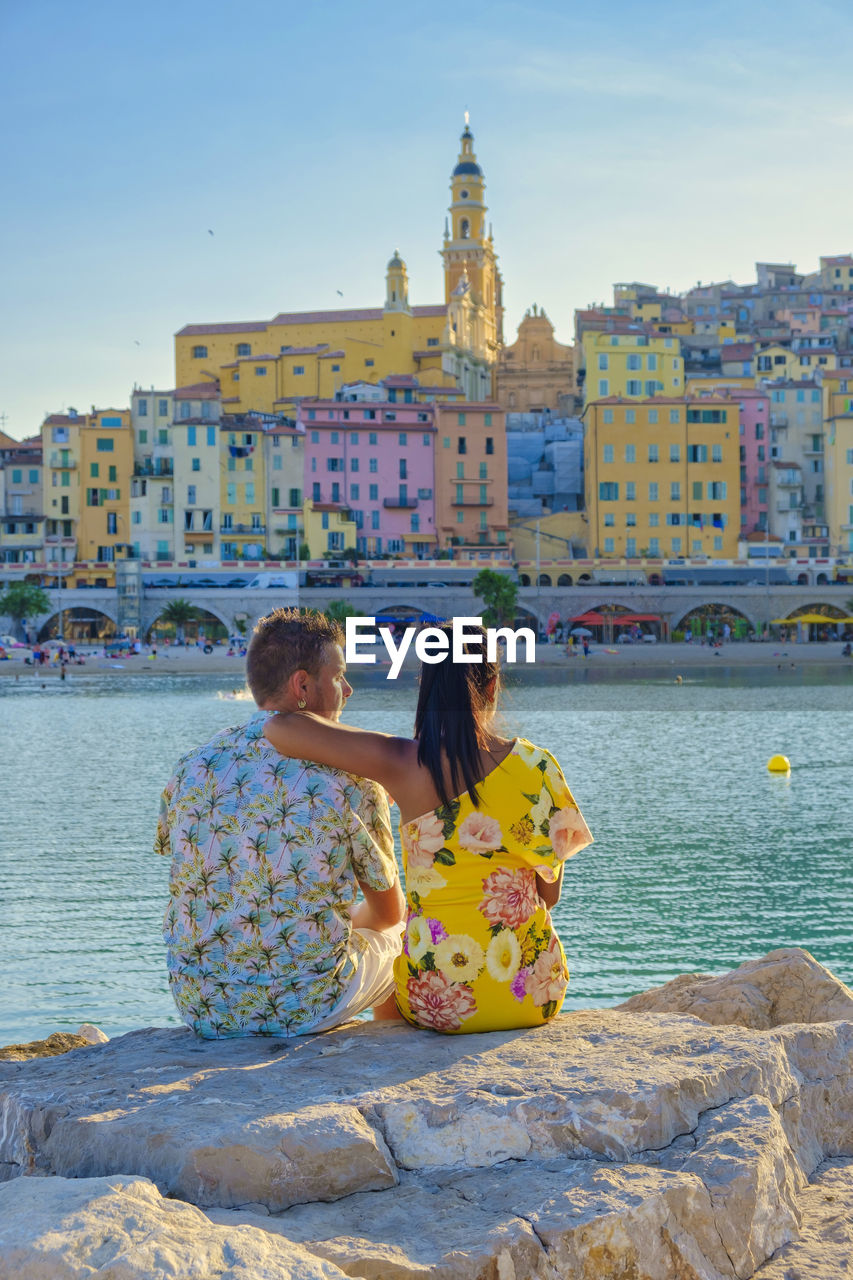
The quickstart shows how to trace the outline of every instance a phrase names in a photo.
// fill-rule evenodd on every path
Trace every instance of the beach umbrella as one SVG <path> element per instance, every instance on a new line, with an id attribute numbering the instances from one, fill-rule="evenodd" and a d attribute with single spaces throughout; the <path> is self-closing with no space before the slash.
<path id="1" fill-rule="evenodd" d="M 584 637 L 590 637 L 593 633 L 589 629 L 582 627 L 576 627 L 571 629 L 571 634 L 574 635 Z"/>

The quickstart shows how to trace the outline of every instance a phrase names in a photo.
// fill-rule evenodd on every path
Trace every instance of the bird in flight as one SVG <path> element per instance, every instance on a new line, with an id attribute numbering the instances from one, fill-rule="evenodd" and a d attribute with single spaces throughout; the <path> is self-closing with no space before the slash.
<path id="1" fill-rule="evenodd" d="M 212 236 L 214 235 L 214 231 L 210 229 L 208 229 L 208 233 L 211 237 Z"/>
<path id="2" fill-rule="evenodd" d="M 343 292 L 339 290 L 336 290 L 337 294 L 342 297 L 344 296 Z"/>

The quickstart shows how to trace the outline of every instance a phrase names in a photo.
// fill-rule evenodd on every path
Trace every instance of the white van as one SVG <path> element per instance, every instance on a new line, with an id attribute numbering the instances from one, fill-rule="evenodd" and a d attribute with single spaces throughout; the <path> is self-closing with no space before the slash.
<path id="1" fill-rule="evenodd" d="M 262 573 L 257 575 L 247 583 L 247 589 L 253 589 L 276 590 L 281 589 L 294 591 L 298 589 L 298 572 L 287 572 L 285 573 Z"/>

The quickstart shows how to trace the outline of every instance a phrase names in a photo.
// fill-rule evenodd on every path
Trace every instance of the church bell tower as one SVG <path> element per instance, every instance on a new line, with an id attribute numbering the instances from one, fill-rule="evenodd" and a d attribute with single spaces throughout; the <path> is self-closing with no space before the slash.
<path id="1" fill-rule="evenodd" d="M 491 227 L 487 225 L 483 173 L 474 151 L 473 138 L 466 111 L 457 164 L 451 174 L 451 201 L 445 227 L 442 254 L 445 278 L 445 301 L 449 303 L 465 277 L 468 282 L 471 301 L 481 314 L 486 358 L 493 362 L 503 341 L 502 326 L 502 282 L 493 245 Z"/>

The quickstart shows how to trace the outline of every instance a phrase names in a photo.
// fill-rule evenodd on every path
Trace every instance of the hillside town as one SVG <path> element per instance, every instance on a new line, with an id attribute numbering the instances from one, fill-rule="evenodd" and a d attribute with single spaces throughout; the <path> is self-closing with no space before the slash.
<path id="1" fill-rule="evenodd" d="M 823 565 L 826 583 L 846 579 L 853 551 L 853 254 L 822 256 L 815 270 L 760 261 L 752 283 L 699 283 L 680 295 L 640 282 L 616 283 L 610 302 L 577 309 L 571 342 L 559 342 L 545 308 L 531 304 L 511 342 L 505 339 L 503 285 L 473 134 L 466 121 L 450 180 L 451 197 L 441 242 L 443 301 L 415 305 L 405 260 L 396 249 L 387 263 L 381 307 L 279 314 L 267 319 L 186 323 L 174 336 L 174 386 L 131 388 L 126 406 L 53 412 L 23 441 L 0 433 L 0 580 L 111 589 L 122 560 L 160 571 L 284 566 L 304 573 L 341 560 L 368 568 L 376 562 L 467 562 L 572 582 L 585 564 L 643 571 L 674 562 Z"/>

